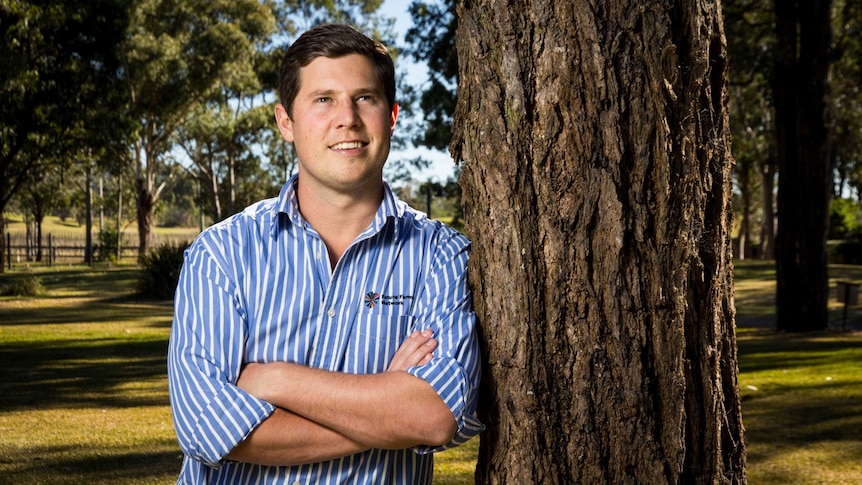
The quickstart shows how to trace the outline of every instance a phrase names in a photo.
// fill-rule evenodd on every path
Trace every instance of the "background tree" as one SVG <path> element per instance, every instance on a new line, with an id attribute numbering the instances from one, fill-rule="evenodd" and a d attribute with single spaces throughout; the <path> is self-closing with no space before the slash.
<path id="1" fill-rule="evenodd" d="M 458 13 L 459 95 L 451 147 L 456 160 L 462 160 L 466 230 L 474 245 L 470 273 L 486 362 L 480 417 L 489 425 L 480 446 L 476 483 L 745 483 L 744 445 L 737 381 L 730 240 L 731 163 L 726 90 L 727 62 L 720 6 L 713 1 L 661 2 L 562 2 L 521 0 L 504 3 L 483 1 L 466 2 Z"/>
<path id="2" fill-rule="evenodd" d="M 423 128 L 414 140 L 415 144 L 441 150 L 447 147 L 451 137 L 452 116 L 455 110 L 458 63 L 455 41 L 457 22 L 454 0 L 444 0 L 439 2 L 413 1 L 408 9 L 414 23 L 405 34 L 408 44 L 405 51 L 416 60 L 428 64 L 428 81 L 419 94 L 419 107 L 423 113 L 422 122 Z"/>
<path id="3" fill-rule="evenodd" d="M 772 80 L 779 173 L 776 267 L 777 272 L 776 309 L 777 329 L 788 331 L 824 330 L 828 325 L 828 274 L 826 248 L 829 208 L 833 190 L 828 112 L 828 78 L 831 35 L 831 1 L 801 1 L 775 0 L 776 55 Z"/>
<path id="4" fill-rule="evenodd" d="M 773 109 L 769 82 L 774 50 L 774 17 L 769 0 L 725 0 L 722 5 L 727 34 L 730 85 L 729 94 L 733 152 L 736 162 L 734 174 L 739 195 L 739 205 L 734 209 L 738 217 L 740 246 L 734 255 L 738 257 L 747 257 L 754 252 L 754 237 L 757 232 L 757 256 L 772 260 L 775 256 L 775 191 L 776 169 Z"/>
<path id="5" fill-rule="evenodd" d="M 0 97 L 3 101 L 0 105 L 0 234 L 5 234 L 5 213 L 7 205 L 27 181 L 39 177 L 49 163 L 65 163 L 73 157 L 62 158 L 60 154 L 73 155 L 83 150 L 96 151 L 97 136 L 80 136 L 83 126 L 96 133 L 106 126 L 122 126 L 112 94 L 117 82 L 118 64 L 114 48 L 121 40 L 127 20 L 122 4 L 108 0 L 67 2 L 47 5 L 40 2 L 5 2 L 0 7 Z M 0 273 L 5 269 L 5 237 L 0 237 Z"/>
<path id="6" fill-rule="evenodd" d="M 42 226 L 45 217 L 59 207 L 63 201 L 66 188 L 66 173 L 63 169 L 68 165 L 64 163 L 57 163 L 45 167 L 37 177 L 35 173 L 25 182 L 23 191 L 19 194 L 21 205 L 30 215 L 35 226 L 35 261 L 43 261 Z"/>
<path id="7" fill-rule="evenodd" d="M 256 0 L 221 0 L 217 1 L 191 0 L 176 1 L 158 0 L 144 0 L 135 4 L 129 36 L 122 46 L 131 111 L 138 122 L 138 129 L 130 149 L 123 153 L 128 165 L 134 168 L 139 247 L 139 255 L 147 251 L 154 220 L 155 208 L 165 184 L 164 180 L 156 179 L 160 169 L 168 160 L 167 155 L 172 148 L 172 137 L 194 108 L 201 106 L 225 84 L 237 78 L 238 60 L 251 57 L 251 53 L 268 39 L 274 28 L 274 18 L 269 6 Z"/>
<path id="8" fill-rule="evenodd" d="M 833 14 L 834 36 L 831 71 L 831 103 L 834 119 L 832 137 L 832 164 L 835 169 L 835 184 L 832 196 L 838 198 L 852 195 L 858 201 L 862 184 L 862 0 L 835 0 Z"/>

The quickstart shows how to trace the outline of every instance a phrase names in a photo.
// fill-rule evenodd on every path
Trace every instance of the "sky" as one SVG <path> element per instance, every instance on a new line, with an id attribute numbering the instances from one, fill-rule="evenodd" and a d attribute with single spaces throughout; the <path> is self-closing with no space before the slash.
<path id="1" fill-rule="evenodd" d="M 390 158 L 402 156 L 408 158 L 413 158 L 420 155 L 432 162 L 431 166 L 427 169 L 417 173 L 413 178 L 421 183 L 427 180 L 439 182 L 444 182 L 449 178 L 454 176 L 454 164 L 447 151 L 431 150 L 424 148 L 412 148 L 402 151 L 392 150 Z M 404 35 L 413 23 L 408 11 L 410 0 L 385 0 L 380 10 L 386 15 L 396 19 L 395 28 L 398 44 L 405 45 Z M 401 72 L 406 71 L 407 79 L 410 84 L 417 85 L 427 80 L 427 67 L 416 63 L 407 56 L 401 56 L 396 63 L 396 71 Z"/>

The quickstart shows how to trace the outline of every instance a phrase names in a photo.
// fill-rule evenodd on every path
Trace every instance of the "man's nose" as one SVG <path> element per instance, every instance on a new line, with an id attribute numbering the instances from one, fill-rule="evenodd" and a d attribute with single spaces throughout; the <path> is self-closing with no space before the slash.
<path id="1" fill-rule="evenodd" d="M 337 127 L 352 127 L 358 125 L 360 117 L 359 117 L 357 104 L 352 100 L 347 100 L 338 104 L 337 119 Z"/>

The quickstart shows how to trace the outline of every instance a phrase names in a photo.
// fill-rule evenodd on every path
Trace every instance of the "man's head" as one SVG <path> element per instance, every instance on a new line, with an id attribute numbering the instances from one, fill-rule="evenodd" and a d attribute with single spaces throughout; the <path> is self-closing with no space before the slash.
<path id="1" fill-rule="evenodd" d="M 352 27 L 338 24 L 327 24 L 312 28 L 301 35 L 285 52 L 280 65 L 278 92 L 281 103 L 289 115 L 292 116 L 293 103 L 301 85 L 301 69 L 318 57 L 338 58 L 353 54 L 358 54 L 371 59 L 376 68 L 377 75 L 383 87 L 390 109 L 394 106 L 396 89 L 394 65 L 393 61 L 384 45 L 371 39 Z"/>

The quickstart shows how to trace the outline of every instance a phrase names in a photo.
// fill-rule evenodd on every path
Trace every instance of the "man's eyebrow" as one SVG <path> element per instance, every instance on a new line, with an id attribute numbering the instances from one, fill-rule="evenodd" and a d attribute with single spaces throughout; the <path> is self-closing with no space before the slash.
<path id="1" fill-rule="evenodd" d="M 380 95 L 384 94 L 382 88 L 371 86 L 354 89 L 347 92 L 352 96 L 371 94 Z M 309 98 L 326 97 L 330 97 L 342 91 L 341 90 L 321 88 L 321 89 L 312 90 L 308 95 Z"/>
<path id="2" fill-rule="evenodd" d="M 331 96 L 337 92 L 331 89 L 320 89 L 316 90 L 313 90 L 306 95 L 310 98 L 327 97 Z"/>

